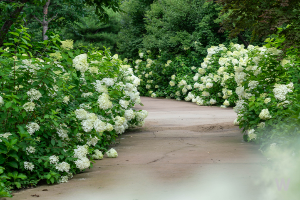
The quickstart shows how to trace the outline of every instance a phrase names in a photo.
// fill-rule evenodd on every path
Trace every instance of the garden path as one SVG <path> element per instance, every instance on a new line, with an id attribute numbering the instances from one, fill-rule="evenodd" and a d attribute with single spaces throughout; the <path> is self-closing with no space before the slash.
<path id="1" fill-rule="evenodd" d="M 92 169 L 87 170 L 83 173 L 76 175 L 69 182 L 50 186 L 44 185 L 31 189 L 23 190 L 15 193 L 12 200 L 29 200 L 33 199 L 46 200 L 96 200 L 100 199 L 107 200 L 148 199 L 155 200 L 178 199 L 182 200 L 197 199 L 223 199 L 227 200 L 242 199 L 261 199 L 263 191 L 255 182 L 260 176 L 260 172 L 267 161 L 258 150 L 259 146 L 242 141 L 242 135 L 238 127 L 233 126 L 233 121 L 236 117 L 236 113 L 230 108 L 223 109 L 218 107 L 198 106 L 194 103 L 167 99 L 157 99 L 142 97 L 143 106 L 136 106 L 136 109 L 148 110 L 149 114 L 144 127 L 131 130 L 120 136 L 119 143 L 113 146 L 118 152 L 119 158 L 105 158 L 96 162 Z"/>

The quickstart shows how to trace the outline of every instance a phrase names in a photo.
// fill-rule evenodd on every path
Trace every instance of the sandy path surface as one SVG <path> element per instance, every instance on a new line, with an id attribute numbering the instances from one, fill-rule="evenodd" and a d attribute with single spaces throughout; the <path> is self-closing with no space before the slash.
<path id="1" fill-rule="evenodd" d="M 194 103 L 167 99 L 157 99 L 142 97 L 143 107 L 139 105 L 135 108 L 147 110 L 149 114 L 144 127 L 132 130 L 120 136 L 118 144 L 111 146 L 118 151 L 119 158 L 105 158 L 96 162 L 93 168 L 75 176 L 67 183 L 48 186 L 44 185 L 31 189 L 23 190 L 15 193 L 12 200 L 29 200 L 33 199 L 46 200 L 63 200 L 67 199 L 78 200 L 96 200 L 101 199 L 106 200 L 110 199 L 117 200 L 138 200 L 149 199 L 153 200 L 178 199 L 222 199 L 226 200 L 243 199 L 261 199 L 263 191 L 256 183 L 260 176 L 260 172 L 266 160 L 258 150 L 259 146 L 249 143 L 242 142 L 242 135 L 238 127 L 233 126 L 233 121 L 236 117 L 236 113 L 230 108 L 225 109 L 214 107 L 198 106 Z"/>

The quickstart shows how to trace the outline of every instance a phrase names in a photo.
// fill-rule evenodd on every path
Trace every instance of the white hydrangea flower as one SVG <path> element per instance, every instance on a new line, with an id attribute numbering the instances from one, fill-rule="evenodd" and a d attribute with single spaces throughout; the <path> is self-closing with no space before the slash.
<path id="1" fill-rule="evenodd" d="M 100 81 L 104 83 L 105 83 L 106 86 L 113 86 L 114 84 L 114 79 L 112 78 L 104 78 Z"/>
<path id="2" fill-rule="evenodd" d="M 194 81 L 197 81 L 199 78 L 199 74 L 197 72 L 196 74 L 193 78 Z"/>
<path id="3" fill-rule="evenodd" d="M 70 99 L 70 97 L 69 96 L 65 96 L 63 99 L 63 101 L 65 104 L 69 104 L 68 103 Z"/>
<path id="4" fill-rule="evenodd" d="M 94 94 L 91 92 L 87 92 L 89 93 L 82 93 L 81 97 L 84 97 L 85 98 L 89 96 L 92 96 Z"/>
<path id="5" fill-rule="evenodd" d="M 100 108 L 105 110 L 112 107 L 112 103 L 109 99 L 109 95 L 105 93 L 104 93 L 100 95 L 97 102 L 99 103 L 99 106 Z"/>
<path id="6" fill-rule="evenodd" d="M 290 60 L 284 59 L 281 61 L 281 66 L 285 68 L 287 66 L 284 66 L 290 63 Z"/>
<path id="7" fill-rule="evenodd" d="M 95 150 L 94 151 L 94 155 L 93 153 L 92 158 L 96 160 L 100 160 L 103 159 L 103 155 L 102 152 L 97 149 Z"/>
<path id="8" fill-rule="evenodd" d="M 129 121 L 135 118 L 135 114 L 133 110 L 131 108 L 130 110 L 126 110 L 125 113 L 124 117 L 125 117 L 127 121 Z"/>
<path id="9" fill-rule="evenodd" d="M 175 77 L 177 76 L 173 75 L 171 77 L 172 80 L 175 80 Z"/>
<path id="10" fill-rule="evenodd" d="M 235 127 L 236 126 L 239 126 L 238 118 L 236 118 L 233 123 Z"/>
<path id="11" fill-rule="evenodd" d="M 88 69 L 90 73 L 97 74 L 99 73 L 99 69 L 96 67 L 89 67 Z"/>
<path id="12" fill-rule="evenodd" d="M 88 158 L 84 157 L 82 158 L 81 158 L 75 161 L 74 163 L 75 163 L 77 168 L 81 170 L 82 170 L 86 169 L 90 167 L 90 160 Z"/>
<path id="13" fill-rule="evenodd" d="M 281 101 L 287 100 L 286 99 L 287 92 L 288 93 L 293 91 L 286 86 L 288 85 L 279 84 L 275 84 L 274 87 L 273 91 L 274 93 L 275 98 Z"/>
<path id="14" fill-rule="evenodd" d="M 207 83 L 206 84 L 206 88 L 212 88 L 213 87 L 213 83 L 209 82 Z"/>
<path id="15" fill-rule="evenodd" d="M 85 132 L 90 132 L 94 127 L 94 121 L 93 120 L 85 119 L 87 120 L 83 120 L 81 123 L 82 127 Z"/>
<path id="16" fill-rule="evenodd" d="M 88 70 L 89 65 L 87 61 L 87 54 L 81 54 L 77 56 L 73 59 L 73 66 L 76 70 L 81 72 L 83 73 Z"/>
<path id="17" fill-rule="evenodd" d="M 82 109 L 76 109 L 75 112 L 76 118 L 80 120 L 84 120 L 87 119 L 88 113 L 86 110 Z"/>
<path id="18" fill-rule="evenodd" d="M 103 85 L 103 82 L 98 80 L 96 80 L 96 83 L 93 83 L 97 92 L 102 93 L 108 93 L 108 89 L 107 89 L 106 85 Z"/>
<path id="19" fill-rule="evenodd" d="M 68 182 L 68 176 L 61 176 L 59 182 L 60 183 L 64 183 Z"/>
<path id="20" fill-rule="evenodd" d="M 112 148 L 110 150 L 106 152 L 107 157 L 111 158 L 115 158 L 118 157 L 118 154 L 116 150 Z"/>
<path id="21" fill-rule="evenodd" d="M 94 123 L 94 129 L 98 132 L 102 132 L 106 130 L 106 123 L 100 120 L 101 119 L 96 119 Z"/>
<path id="22" fill-rule="evenodd" d="M 4 103 L 4 101 L 1 95 L 0 98 L 0 105 L 1 107 Z"/>
<path id="23" fill-rule="evenodd" d="M 34 166 L 32 162 L 26 162 L 25 160 L 24 165 L 24 169 L 31 171 L 34 169 Z"/>
<path id="24" fill-rule="evenodd" d="M 37 90 L 32 88 L 33 89 L 30 89 L 27 93 L 27 95 L 31 98 L 29 100 L 31 101 L 36 100 L 40 100 L 38 99 L 42 97 L 41 93 Z"/>
<path id="25" fill-rule="evenodd" d="M 243 109 L 244 109 L 245 100 L 239 100 L 236 102 L 236 106 L 232 109 L 237 113 L 238 113 Z"/>
<path id="26" fill-rule="evenodd" d="M 127 109 L 128 105 L 129 105 L 129 101 L 123 100 L 119 100 L 119 104 L 125 109 Z"/>
<path id="27" fill-rule="evenodd" d="M 84 146 L 77 145 L 77 147 L 78 148 L 74 149 L 74 158 L 80 158 L 78 159 L 85 158 L 88 153 L 88 146 L 86 145 L 82 145 Z"/>
<path id="28" fill-rule="evenodd" d="M 62 45 L 61 44 L 61 48 L 68 50 L 74 49 L 73 48 L 73 40 L 64 40 L 66 41 L 61 41 Z"/>
<path id="29" fill-rule="evenodd" d="M 40 129 L 40 127 L 37 123 L 31 122 L 30 123 L 26 125 L 27 131 L 30 135 L 31 135 Z"/>
<path id="30" fill-rule="evenodd" d="M 210 93 L 206 91 L 203 91 L 202 94 L 202 96 L 210 96 Z"/>
<path id="31" fill-rule="evenodd" d="M 107 123 L 105 128 L 107 132 L 108 131 L 112 131 L 113 129 L 113 125 L 109 123 Z"/>
<path id="32" fill-rule="evenodd" d="M 0 137 L 4 137 L 2 138 L 8 139 L 8 137 L 12 135 L 10 132 L 6 132 L 8 133 L 0 134 Z"/>
<path id="33" fill-rule="evenodd" d="M 263 120 L 267 120 L 273 117 L 271 116 L 268 109 L 264 109 L 260 112 L 259 117 L 259 118 Z"/>
<path id="34" fill-rule="evenodd" d="M 148 116 L 148 112 L 145 110 L 143 110 L 139 112 L 136 112 L 136 120 L 139 121 L 144 121 L 147 116 Z"/>
<path id="35" fill-rule="evenodd" d="M 56 167 L 57 170 L 62 172 L 66 171 L 64 172 L 69 172 L 70 168 L 70 164 L 67 163 L 67 162 L 64 162 L 57 164 Z"/>
<path id="36" fill-rule="evenodd" d="M 31 102 L 28 102 L 24 104 L 23 107 L 27 112 L 30 111 L 34 111 L 35 107 L 35 103 Z"/>
<path id="37" fill-rule="evenodd" d="M 223 105 L 228 106 L 230 105 L 230 102 L 227 100 L 226 99 L 223 103 Z"/>
<path id="38" fill-rule="evenodd" d="M 188 84 L 187 83 L 185 80 L 181 80 L 178 84 L 178 87 L 180 87 Z"/>
<path id="39" fill-rule="evenodd" d="M 55 155 L 53 155 L 49 157 L 50 163 L 51 164 L 55 164 L 56 165 L 59 161 L 59 157 Z"/>
<path id="40" fill-rule="evenodd" d="M 210 104 L 212 105 L 217 103 L 218 102 L 214 99 L 210 99 Z"/>
<path id="41" fill-rule="evenodd" d="M 257 136 L 254 132 L 256 131 L 254 129 L 250 129 L 249 131 L 248 129 L 248 137 L 250 141 L 256 139 L 257 137 Z"/>
<path id="42" fill-rule="evenodd" d="M 29 146 L 30 147 L 26 147 L 27 156 L 28 155 L 30 154 L 28 153 L 33 153 L 31 154 L 35 153 L 36 150 L 35 147 Z"/>
<path id="43" fill-rule="evenodd" d="M 259 128 L 264 128 L 265 126 L 265 122 L 261 122 L 256 126 Z"/>
<path id="44" fill-rule="evenodd" d="M 170 86 L 173 86 L 171 87 L 175 86 L 175 82 L 174 81 L 171 81 L 169 82 Z"/>
<path id="45" fill-rule="evenodd" d="M 93 137 L 89 136 L 92 138 L 88 139 L 87 144 L 88 146 L 92 146 L 90 145 L 94 146 L 98 143 L 99 139 L 99 138 L 95 136 Z"/>
<path id="46" fill-rule="evenodd" d="M 60 138 L 64 139 L 68 139 L 68 130 L 67 130 L 62 127 L 68 128 L 64 125 L 60 125 L 60 128 L 55 129 L 57 130 L 57 134 L 58 134 Z"/>
<path id="47" fill-rule="evenodd" d="M 248 85 L 249 89 L 254 89 L 258 86 L 259 82 L 257 81 L 249 81 Z"/>
<path id="48" fill-rule="evenodd" d="M 271 98 L 266 98 L 264 101 L 265 104 L 269 104 L 267 103 L 271 102 Z"/>

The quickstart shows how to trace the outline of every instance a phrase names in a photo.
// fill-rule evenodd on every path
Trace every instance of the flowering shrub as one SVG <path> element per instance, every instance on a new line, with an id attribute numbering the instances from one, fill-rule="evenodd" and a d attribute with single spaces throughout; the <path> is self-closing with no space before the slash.
<path id="1" fill-rule="evenodd" d="M 115 141 L 117 136 L 130 127 L 142 126 L 147 115 L 147 111 L 136 111 L 131 108 L 135 105 L 141 103 L 137 86 L 141 83 L 130 67 L 118 59 L 118 55 L 111 56 L 108 50 L 81 52 L 77 50 L 72 50 L 72 41 L 60 42 L 59 38 L 53 35 L 51 41 L 43 41 L 44 53 L 38 52 L 35 57 L 32 52 L 28 50 L 30 45 L 30 39 L 24 28 L 12 34 L 21 41 L 28 40 L 27 44 L 15 43 L 9 43 L 9 48 L 0 51 L 1 68 L 0 73 L 1 80 L 0 109 L 1 114 L 0 121 L 1 126 L 0 141 L 0 160 L 2 177 L 1 192 L 14 187 L 18 188 L 31 184 L 35 184 L 42 179 L 46 179 L 48 183 L 67 182 L 74 174 L 91 167 L 94 159 L 102 159 L 108 145 Z"/>
<path id="2" fill-rule="evenodd" d="M 188 66 L 186 73 L 178 73 L 180 66 L 176 59 L 170 60 L 163 64 L 160 59 L 152 60 L 142 61 L 143 55 L 140 60 L 135 61 L 135 73 L 142 81 L 139 89 L 145 94 L 152 97 L 162 96 L 179 100 L 191 101 L 201 105 L 221 105 L 221 107 L 233 106 L 234 111 L 238 113 L 238 117 L 234 122 L 235 125 L 240 125 L 244 133 L 244 139 L 248 141 L 266 138 L 270 139 L 264 127 L 268 126 L 273 127 L 281 121 L 291 112 L 287 110 L 294 110 L 293 116 L 297 116 L 300 106 L 297 107 L 296 100 L 299 96 L 299 87 L 297 74 L 299 74 L 299 62 L 296 62 L 295 54 L 290 54 L 283 58 L 281 50 L 271 45 L 261 47 L 249 45 L 246 50 L 243 45 L 235 44 L 231 44 L 228 48 L 221 44 L 207 49 L 208 55 L 200 65 L 184 63 Z M 161 93 L 159 89 L 165 93 Z"/>

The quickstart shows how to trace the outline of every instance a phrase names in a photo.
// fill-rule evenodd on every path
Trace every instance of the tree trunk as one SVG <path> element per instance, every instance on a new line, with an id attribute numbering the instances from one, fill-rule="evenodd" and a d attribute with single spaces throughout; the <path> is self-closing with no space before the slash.
<path id="1" fill-rule="evenodd" d="M 5 37 L 7 34 L 10 28 L 14 22 L 18 17 L 20 13 L 23 9 L 25 5 L 29 0 L 22 0 L 20 3 L 24 4 L 23 5 L 17 8 L 11 13 L 10 18 L 9 20 L 5 21 L 0 31 L 0 47 L 4 46 L 3 45 L 3 44 Z"/>
<path id="2" fill-rule="evenodd" d="M 48 29 L 48 26 L 49 22 L 47 20 L 48 8 L 51 0 L 48 0 L 44 6 L 43 8 L 43 12 L 44 16 L 42 25 L 43 27 L 43 34 L 42 32 L 43 36 L 43 40 L 48 40 L 48 35 L 47 37 L 46 33 Z"/>
<path id="3" fill-rule="evenodd" d="M 41 23 L 43 29 L 42 34 L 43 40 L 48 40 L 48 36 L 46 35 L 46 31 L 47 33 L 49 23 L 57 16 L 57 14 L 47 21 L 48 8 L 50 4 L 50 1 L 52 0 L 48 0 L 44 6 L 43 9 L 43 15 L 44 13 L 43 21 L 39 20 L 35 15 L 34 17 L 37 21 Z"/>
<path id="4" fill-rule="evenodd" d="M 239 32 L 238 36 L 240 40 L 244 43 L 246 49 L 249 45 L 250 44 L 246 41 L 244 39 L 240 33 Z"/>

